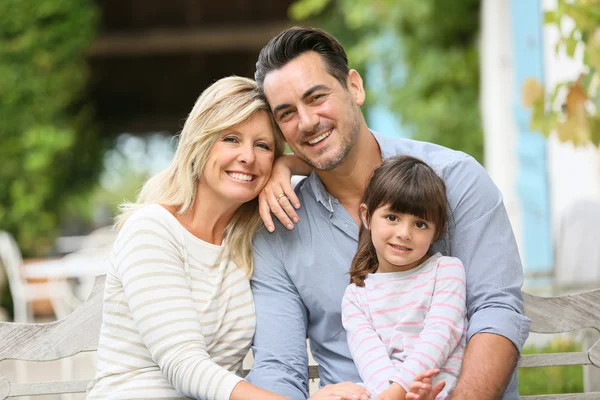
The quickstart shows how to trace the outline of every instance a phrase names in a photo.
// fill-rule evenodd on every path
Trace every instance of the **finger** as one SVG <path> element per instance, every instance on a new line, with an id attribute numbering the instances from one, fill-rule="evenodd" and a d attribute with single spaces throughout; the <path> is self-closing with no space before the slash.
<path id="1" fill-rule="evenodd" d="M 416 381 L 412 383 L 411 383 L 409 387 L 409 391 L 414 393 L 418 393 L 421 390 L 429 390 L 431 387 L 431 385 L 426 383 Z"/>
<path id="2" fill-rule="evenodd" d="M 289 230 L 292 230 L 294 226 L 292 222 L 287 215 L 277 200 L 274 196 L 270 196 L 269 201 L 270 212 Z"/>
<path id="3" fill-rule="evenodd" d="M 287 195 L 285 195 L 278 199 L 278 201 L 280 205 L 286 213 L 289 218 L 295 223 L 299 222 L 299 218 Z"/>
<path id="4" fill-rule="evenodd" d="M 416 393 L 410 392 L 406 394 L 405 399 L 406 400 L 419 400 L 420 398 L 420 396 Z"/>
<path id="5" fill-rule="evenodd" d="M 444 388 L 446 384 L 446 382 L 444 381 L 440 381 L 431 389 L 431 393 L 430 397 L 431 399 L 435 399 Z"/>
<path id="6" fill-rule="evenodd" d="M 288 198 L 291 203 L 294 207 L 295 209 L 299 209 L 300 207 L 300 202 L 292 186 L 290 181 L 288 181 L 281 185 L 282 191 Z"/>
<path id="7" fill-rule="evenodd" d="M 269 204 L 266 200 L 261 194 L 259 197 L 259 213 L 263 223 L 269 232 L 273 232 L 275 228 L 271 215 L 271 210 Z"/>
<path id="8" fill-rule="evenodd" d="M 430 378 L 436 375 L 440 372 L 440 370 L 436 368 L 432 369 L 430 369 L 424 372 L 418 374 L 416 379 L 414 380 L 421 380 L 425 378 Z"/>

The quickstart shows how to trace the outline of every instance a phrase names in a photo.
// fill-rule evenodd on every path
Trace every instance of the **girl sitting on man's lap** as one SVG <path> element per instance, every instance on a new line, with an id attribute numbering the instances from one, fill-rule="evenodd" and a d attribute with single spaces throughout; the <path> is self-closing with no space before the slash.
<path id="1" fill-rule="evenodd" d="M 419 390 L 432 382 L 426 371 L 439 369 L 439 374 L 432 379 L 438 389 L 445 383 L 445 387 L 435 399 L 445 399 L 454 386 L 462 363 L 466 337 L 466 287 L 464 266 L 459 259 L 430 253 L 430 245 L 443 236 L 447 225 L 448 213 L 444 183 L 426 163 L 410 156 L 400 156 L 386 160 L 374 172 L 361 201 L 360 213 L 363 224 L 359 236 L 359 245 L 350 270 L 351 283 L 343 296 L 342 318 L 352 356 L 365 386 L 377 400 L 427 398 L 434 390 Z"/>

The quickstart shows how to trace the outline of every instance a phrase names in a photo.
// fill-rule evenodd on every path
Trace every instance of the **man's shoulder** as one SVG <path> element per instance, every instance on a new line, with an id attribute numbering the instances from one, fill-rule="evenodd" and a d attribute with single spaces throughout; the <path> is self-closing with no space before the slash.
<path id="1" fill-rule="evenodd" d="M 422 159 L 433 167 L 442 168 L 451 165 L 472 160 L 472 157 L 463 152 L 455 150 L 433 143 L 406 138 L 385 137 L 384 141 L 388 148 L 382 150 L 383 153 L 389 152 L 389 156 L 400 155 L 408 155 Z"/>

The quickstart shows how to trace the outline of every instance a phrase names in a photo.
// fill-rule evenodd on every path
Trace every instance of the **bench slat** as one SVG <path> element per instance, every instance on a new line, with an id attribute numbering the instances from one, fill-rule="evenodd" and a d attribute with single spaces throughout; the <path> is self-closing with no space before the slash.
<path id="1" fill-rule="evenodd" d="M 11 389 L 8 397 L 36 395 L 56 394 L 79 393 L 85 393 L 88 384 L 90 380 L 81 380 L 77 381 L 54 381 L 27 383 L 11 384 Z"/>
<path id="2" fill-rule="evenodd" d="M 571 352 L 567 353 L 555 353 L 522 355 L 519 363 L 519 367 L 527 368 L 534 367 L 559 366 L 574 365 L 593 365 L 589 359 L 587 352 Z"/>
<path id="3" fill-rule="evenodd" d="M 526 400 L 587 400 L 596 400 L 600 399 L 600 392 L 590 392 L 586 393 L 561 394 L 541 395 L 521 396 L 521 399 Z"/>

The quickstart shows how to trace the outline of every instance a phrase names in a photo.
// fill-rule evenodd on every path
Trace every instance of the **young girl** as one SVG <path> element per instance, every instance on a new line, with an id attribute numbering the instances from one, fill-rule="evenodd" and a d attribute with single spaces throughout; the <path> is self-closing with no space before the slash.
<path id="1" fill-rule="evenodd" d="M 343 325 L 347 332 L 348 344 L 357 368 L 366 388 L 379 400 L 417 398 L 411 392 L 411 384 L 419 374 L 432 369 L 439 369 L 440 373 L 432 380 L 434 384 L 445 381 L 446 386 L 436 399 L 446 398 L 456 382 L 464 352 L 467 323 L 465 273 L 462 263 L 456 258 L 430 253 L 430 246 L 445 233 L 448 215 L 444 182 L 429 166 L 419 159 L 407 156 L 398 156 L 387 160 L 375 170 L 363 196 L 359 211 L 363 224 L 359 236 L 358 250 L 352 262 L 350 272 L 351 282 L 344 294 L 342 308 Z"/>

